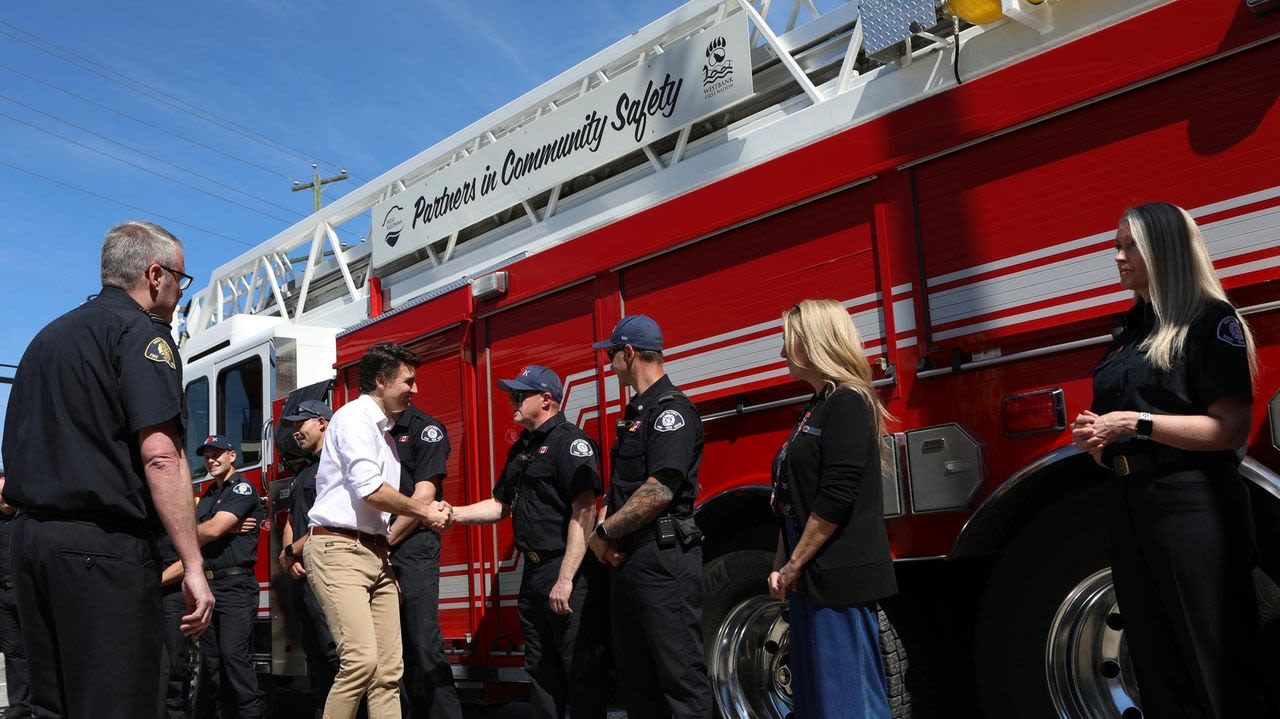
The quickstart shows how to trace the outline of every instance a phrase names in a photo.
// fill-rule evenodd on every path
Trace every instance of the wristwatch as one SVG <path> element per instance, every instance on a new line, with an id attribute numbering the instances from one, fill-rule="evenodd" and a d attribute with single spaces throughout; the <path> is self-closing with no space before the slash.
<path id="1" fill-rule="evenodd" d="M 596 525 L 595 530 L 595 535 L 601 539 L 608 542 L 610 538 L 603 522 Z"/>
<path id="2" fill-rule="evenodd" d="M 1136 425 L 1136 439 L 1141 440 L 1149 440 L 1153 431 L 1153 427 L 1152 414 L 1145 412 L 1140 412 Z"/>
<path id="3" fill-rule="evenodd" d="M 296 560 L 300 558 L 295 551 L 292 543 L 286 544 L 283 551 L 285 555 Z"/>

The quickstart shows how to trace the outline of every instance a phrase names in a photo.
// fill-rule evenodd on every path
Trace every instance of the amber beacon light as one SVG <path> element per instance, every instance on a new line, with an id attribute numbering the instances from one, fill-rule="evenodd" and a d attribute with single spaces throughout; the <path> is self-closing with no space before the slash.
<path id="1" fill-rule="evenodd" d="M 976 25 L 991 23 L 1004 17 L 1002 2 L 998 0 L 946 0 L 947 9 L 954 15 L 964 21 Z M 1023 0 L 1029 4 L 1038 5 L 1044 0 Z"/>

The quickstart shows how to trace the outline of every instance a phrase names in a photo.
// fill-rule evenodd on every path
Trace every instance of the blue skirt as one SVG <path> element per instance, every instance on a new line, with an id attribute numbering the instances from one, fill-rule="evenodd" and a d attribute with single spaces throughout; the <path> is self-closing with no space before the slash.
<path id="1" fill-rule="evenodd" d="M 790 627 L 789 667 L 791 671 L 795 719 L 890 719 L 887 682 L 884 675 L 879 639 L 879 626 L 875 604 L 861 604 L 826 606 L 816 605 L 798 593 L 789 594 Z"/>

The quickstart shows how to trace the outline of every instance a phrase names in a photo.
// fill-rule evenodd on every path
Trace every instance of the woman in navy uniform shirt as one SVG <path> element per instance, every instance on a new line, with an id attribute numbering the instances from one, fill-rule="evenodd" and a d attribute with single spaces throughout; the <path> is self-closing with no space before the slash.
<path id="1" fill-rule="evenodd" d="M 880 650 L 876 602 L 897 592 L 882 508 L 879 442 L 885 414 L 872 388 L 870 369 L 851 318 L 840 303 L 830 300 L 805 300 L 783 314 L 783 353 L 791 377 L 810 383 L 815 393 L 776 456 L 773 467 L 773 509 L 781 525 L 775 568 L 768 578 L 770 594 L 790 606 L 790 658 L 795 716 L 801 719 L 836 716 L 887 719 L 890 713 Z"/>
<path id="2" fill-rule="evenodd" d="M 1255 659 L 1259 633 L 1251 571 L 1255 557 L 1248 492 L 1237 470 L 1236 449 L 1244 445 L 1249 432 L 1255 354 L 1250 332 L 1227 299 L 1195 222 L 1183 209 L 1164 203 L 1150 203 L 1124 211 L 1114 244 L 1121 285 L 1135 293 L 1135 304 L 1124 317 L 1123 327 L 1095 371 L 1092 408 L 1078 416 L 1073 427 L 1073 442 L 1114 473 L 1115 501 L 1109 506 L 1113 579 L 1145 717 L 1263 717 Z"/>

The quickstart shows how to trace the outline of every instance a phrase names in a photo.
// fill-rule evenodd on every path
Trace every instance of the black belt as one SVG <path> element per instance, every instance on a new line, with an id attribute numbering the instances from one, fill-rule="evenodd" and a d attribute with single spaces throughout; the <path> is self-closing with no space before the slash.
<path id="1" fill-rule="evenodd" d="M 1228 453 L 1216 452 L 1197 452 L 1161 446 L 1152 451 L 1138 451 L 1114 455 L 1107 463 L 1119 477 L 1141 474 L 1148 474 L 1193 469 L 1199 469 L 1228 462 L 1229 458 Z"/>
<path id="2" fill-rule="evenodd" d="M 389 555 L 389 544 L 386 536 L 372 534 L 344 527 L 330 527 L 318 525 L 311 527 L 311 534 L 318 535 L 343 536 L 357 541 L 383 560 L 387 559 Z"/>
<path id="3" fill-rule="evenodd" d="M 206 570 L 204 574 L 207 580 L 211 580 L 233 576 L 248 574 L 254 574 L 253 568 L 243 567 L 230 567 L 228 568 L 210 570 Z"/>
<path id="4" fill-rule="evenodd" d="M 522 553 L 526 561 L 530 564 L 536 566 L 546 563 L 563 556 L 565 552 L 564 550 L 559 550 L 554 552 L 545 552 L 527 551 Z"/>

